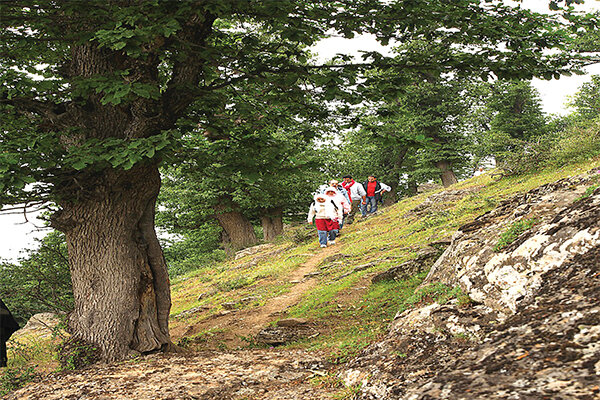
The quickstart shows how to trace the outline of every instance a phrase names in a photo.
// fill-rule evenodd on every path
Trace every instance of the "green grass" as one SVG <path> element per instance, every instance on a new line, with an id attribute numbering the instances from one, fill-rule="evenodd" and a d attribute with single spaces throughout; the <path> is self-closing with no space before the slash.
<path id="1" fill-rule="evenodd" d="M 600 183 L 596 184 L 595 184 L 587 188 L 585 192 L 581 196 L 576 199 L 575 198 L 575 202 L 580 201 L 589 197 L 599 188 L 600 188 Z"/>
<path id="2" fill-rule="evenodd" d="M 0 370 L 0 396 L 4 396 L 11 392 L 24 386 L 39 376 L 39 375 L 34 366 L 23 366 L 19 367 L 8 367 Z"/>
<path id="3" fill-rule="evenodd" d="M 346 226 L 337 246 L 338 253 L 345 255 L 332 261 L 326 261 L 319 265 L 321 275 L 315 278 L 319 285 L 304 295 L 299 303 L 287 311 L 283 317 L 296 317 L 309 319 L 319 326 L 323 334 L 308 341 L 299 341 L 287 347 L 328 351 L 333 362 L 343 362 L 386 333 L 395 314 L 420 304 L 436 301 L 442 303 L 455 299 L 460 306 L 468 306 L 471 300 L 458 289 L 437 284 L 417 289 L 426 275 L 426 271 L 401 282 L 390 281 L 371 285 L 370 278 L 376 273 L 398 265 L 413 258 L 431 242 L 449 239 L 460 226 L 491 210 L 504 200 L 556 180 L 585 172 L 598 165 L 597 159 L 585 163 L 540 171 L 526 176 L 506 177 L 500 180 L 492 179 L 487 173 L 452 186 L 452 190 L 469 189 L 461 200 L 438 204 L 417 213 L 413 210 L 433 193 L 426 193 L 406 199 L 386 209 L 384 213 Z M 289 246 L 288 250 L 260 261 L 254 266 L 241 267 L 255 256 L 219 263 L 208 269 L 187 275 L 173 285 L 173 312 L 177 313 L 198 305 L 212 306 L 211 314 L 220 310 L 220 303 L 235 301 L 248 296 L 259 296 L 260 300 L 239 307 L 244 308 L 259 307 L 271 299 L 288 291 L 291 286 L 285 277 L 318 252 L 315 236 L 303 225 L 279 241 L 276 246 Z M 215 293 L 198 300 L 198 293 L 216 289 Z M 368 263 L 374 264 L 365 270 L 352 272 L 355 267 Z M 191 317 L 178 322 L 184 324 L 194 321 Z M 515 227 L 511 236 L 519 234 Z M 515 240 L 507 236 L 505 243 Z"/>
<path id="4" fill-rule="evenodd" d="M 508 230 L 502 233 L 498 242 L 493 250 L 496 252 L 498 252 L 505 248 L 515 241 L 521 234 L 529 230 L 534 226 L 540 222 L 539 219 L 533 218 L 528 219 L 524 219 L 516 221 L 510 226 Z"/>

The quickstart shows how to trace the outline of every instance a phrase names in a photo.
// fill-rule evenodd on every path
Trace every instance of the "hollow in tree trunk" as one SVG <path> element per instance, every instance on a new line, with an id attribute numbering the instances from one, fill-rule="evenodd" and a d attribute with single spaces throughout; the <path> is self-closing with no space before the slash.
<path id="1" fill-rule="evenodd" d="M 272 208 L 263 210 L 263 214 L 261 216 L 261 223 L 263 230 L 264 241 L 270 241 L 274 240 L 277 236 L 283 234 L 282 208 Z"/>
<path id="2" fill-rule="evenodd" d="M 61 203 L 62 210 L 56 213 L 52 220 L 53 226 L 65 233 L 67 242 L 75 303 L 75 308 L 69 318 L 69 325 L 75 337 L 99 348 L 103 360 L 110 361 L 121 359 L 133 351 L 144 353 L 156 350 L 172 348 L 168 326 L 168 319 L 171 305 L 169 281 L 165 260 L 154 229 L 155 202 L 160 188 L 160 177 L 156 165 L 142 165 L 127 170 L 106 170 L 98 177 L 93 178 L 93 182 L 78 201 Z"/>
<path id="3" fill-rule="evenodd" d="M 223 229 L 223 242 L 226 252 L 230 254 L 240 249 L 255 245 L 258 241 L 252 225 L 248 219 L 242 214 L 240 208 L 228 197 L 226 196 L 221 198 L 219 204 L 214 207 L 215 211 L 215 217 L 220 225 Z"/>
<path id="4" fill-rule="evenodd" d="M 443 186 L 447 187 L 458 182 L 457 178 L 451 167 L 451 163 L 447 160 L 442 160 L 435 163 L 436 167 L 440 170 L 440 174 Z"/>

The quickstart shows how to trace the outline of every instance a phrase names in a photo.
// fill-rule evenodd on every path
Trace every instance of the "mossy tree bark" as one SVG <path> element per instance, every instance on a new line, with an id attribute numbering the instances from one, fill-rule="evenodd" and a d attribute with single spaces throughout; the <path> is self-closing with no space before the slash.
<path id="1" fill-rule="evenodd" d="M 443 186 L 446 187 L 457 183 L 458 181 L 456 175 L 452 169 L 451 164 L 448 160 L 441 160 L 435 163 L 436 167 L 440 170 L 440 177 L 442 181 Z"/>

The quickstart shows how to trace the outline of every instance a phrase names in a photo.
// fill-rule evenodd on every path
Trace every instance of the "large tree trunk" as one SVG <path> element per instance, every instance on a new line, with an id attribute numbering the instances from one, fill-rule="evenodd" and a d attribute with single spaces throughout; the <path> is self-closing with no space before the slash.
<path id="1" fill-rule="evenodd" d="M 263 236 L 265 241 L 271 241 L 283 233 L 282 208 L 273 208 L 271 209 L 265 209 L 263 215 L 261 215 L 261 223 L 263 230 Z"/>
<path id="2" fill-rule="evenodd" d="M 61 203 L 62 209 L 53 217 L 53 225 L 66 234 L 75 303 L 75 308 L 69 319 L 69 325 L 74 333 L 74 338 L 83 340 L 94 345 L 101 351 L 103 359 L 109 361 L 121 359 L 133 350 L 143 353 L 172 347 L 167 324 L 171 305 L 169 280 L 165 260 L 154 229 L 155 202 L 160 188 L 160 177 L 156 165 L 137 165 L 129 171 L 117 170 L 106 170 L 94 183 L 93 191 L 77 201 Z"/>
<path id="3" fill-rule="evenodd" d="M 255 245 L 258 241 L 252 225 L 248 219 L 244 216 L 234 202 L 227 195 L 220 199 L 219 204 L 214 207 L 215 211 L 215 217 L 220 225 L 223 229 L 223 242 L 226 252 L 231 253 L 240 249 Z"/>
<path id="4" fill-rule="evenodd" d="M 450 162 L 446 160 L 442 160 L 435 163 L 436 167 L 440 170 L 440 176 L 444 187 L 447 187 L 458 182 L 457 178 L 451 167 Z"/>

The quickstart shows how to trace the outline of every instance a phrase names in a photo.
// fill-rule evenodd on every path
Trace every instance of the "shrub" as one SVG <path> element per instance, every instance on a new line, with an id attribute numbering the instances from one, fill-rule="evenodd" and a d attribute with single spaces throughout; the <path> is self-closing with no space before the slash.
<path id="1" fill-rule="evenodd" d="M 549 164 L 556 166 L 562 166 L 571 163 L 584 161 L 599 155 L 600 153 L 600 120 L 596 120 L 595 122 L 574 126 L 570 130 L 559 132 L 556 136 L 549 157 Z"/>
<path id="2" fill-rule="evenodd" d="M 600 119 L 594 121 L 578 122 L 573 122 L 561 131 L 550 134 L 542 138 L 538 138 L 536 142 L 522 142 L 520 146 L 514 148 L 509 152 L 503 154 L 501 158 L 497 158 L 498 166 L 504 170 L 504 175 L 519 175 L 532 172 L 547 167 L 553 167 L 558 168 L 570 164 L 585 161 L 600 155 Z"/>
<path id="3" fill-rule="evenodd" d="M 33 315 L 40 312 L 46 312 L 65 313 L 71 311 L 73 307 L 73 298 L 66 244 L 64 235 L 56 231 L 50 233 L 40 240 L 38 240 L 39 248 L 27 250 L 27 256 L 19 258 L 18 263 L 4 262 L 0 264 L 0 296 L 6 303 L 21 326 Z"/>
<path id="4" fill-rule="evenodd" d="M 34 367 L 30 366 L 21 366 L 19 367 L 6 367 L 0 374 L 0 396 L 4 396 L 11 392 L 24 386 L 39 376 L 35 371 Z"/>
<path id="5" fill-rule="evenodd" d="M 86 367 L 86 366 L 90 365 L 99 360 L 99 350 L 92 345 L 82 340 L 70 337 L 57 346 L 57 358 L 60 366 L 60 370 L 74 370 Z"/>
<path id="6" fill-rule="evenodd" d="M 296 244 L 301 244 L 306 242 L 310 240 L 316 240 L 316 231 L 314 225 L 304 224 L 289 230 L 289 236 L 292 242 Z"/>

